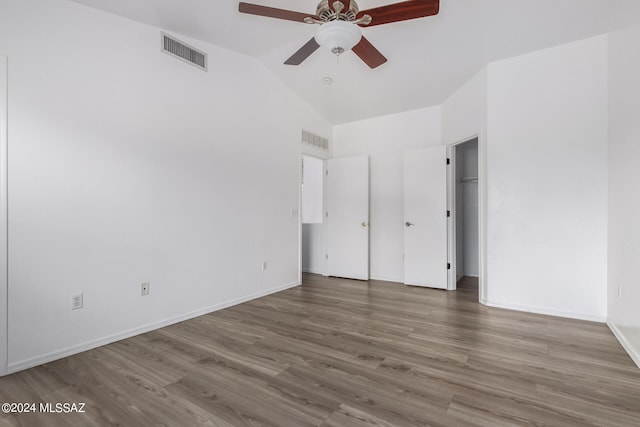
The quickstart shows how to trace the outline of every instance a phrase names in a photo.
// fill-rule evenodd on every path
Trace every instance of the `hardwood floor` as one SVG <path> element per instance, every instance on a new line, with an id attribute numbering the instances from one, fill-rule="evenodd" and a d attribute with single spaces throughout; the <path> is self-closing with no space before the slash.
<path id="1" fill-rule="evenodd" d="M 464 290 L 473 291 L 474 298 L 477 298 L 478 294 L 479 279 L 476 277 L 465 276 L 459 279 L 456 286 L 458 290 Z"/>
<path id="2" fill-rule="evenodd" d="M 0 402 L 86 402 L 85 414 L 30 413 L 18 415 L 0 415 L 0 425 L 47 426 L 137 426 L 158 425 L 187 426 L 426 426 L 503 426 L 526 425 L 575 426 L 640 426 L 640 372 L 605 325 L 490 308 L 477 304 L 477 286 L 466 278 L 455 293 L 376 281 L 364 282 L 305 275 L 304 285 L 12 375 L 0 379 Z"/>

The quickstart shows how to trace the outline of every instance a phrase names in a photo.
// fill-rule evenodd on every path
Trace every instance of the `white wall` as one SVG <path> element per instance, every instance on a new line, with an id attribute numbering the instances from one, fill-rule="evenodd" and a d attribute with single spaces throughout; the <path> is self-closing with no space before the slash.
<path id="1" fill-rule="evenodd" d="M 5 311 L 8 306 L 8 291 L 7 274 L 8 262 L 7 245 L 4 244 L 7 240 L 7 184 L 8 118 L 8 95 L 7 91 L 8 87 L 8 64 L 6 56 L 0 55 L 0 199 L 0 242 L 4 242 L 0 247 L 0 375 L 6 375 L 8 364 L 8 353 L 7 348 L 8 334 L 7 316 Z"/>
<path id="2" fill-rule="evenodd" d="M 488 193 L 487 246 L 488 304 L 602 321 L 606 314 L 607 169 L 607 36 L 601 36 L 494 63 L 488 66 L 487 185 Z"/>
<path id="3" fill-rule="evenodd" d="M 608 316 L 610 325 L 640 367 L 640 284 L 636 268 L 640 255 L 640 180 L 638 176 L 638 159 L 640 159 L 640 122 L 637 117 L 640 110 L 640 59 L 637 54 L 640 49 L 640 27 L 639 26 L 609 34 L 609 200 L 608 281 Z"/>
<path id="4" fill-rule="evenodd" d="M 441 107 L 432 107 L 335 126 L 333 136 L 333 154 L 335 158 L 363 155 L 370 155 L 370 274 L 372 278 L 403 282 L 403 174 L 403 150 L 441 144 Z"/>
<path id="5" fill-rule="evenodd" d="M 289 211 L 299 206 L 299 164 L 301 128 L 328 136 L 332 127 L 254 59 L 194 40 L 182 39 L 210 53 L 208 74 L 160 52 L 160 30 L 62 0 L 0 0 L 0 52 L 9 56 L 9 367 L 15 370 L 143 330 L 293 284 L 298 280 L 298 221 Z M 71 294 L 84 292 L 84 310 L 70 310 Z M 150 281 L 150 296 L 140 297 L 140 282 Z M 260 260 L 268 260 L 268 271 L 260 271 Z"/>
<path id="6" fill-rule="evenodd" d="M 640 22 L 640 3 L 636 0 L 617 0 L 611 5 L 612 10 L 610 26 L 611 30 L 620 30 L 625 28 L 637 26 Z"/>
<path id="7" fill-rule="evenodd" d="M 450 144 L 467 140 L 480 134 L 482 130 L 486 125 L 486 103 L 487 97 L 486 68 L 483 68 L 466 83 L 445 101 L 442 105 L 442 136 L 444 144 Z"/>

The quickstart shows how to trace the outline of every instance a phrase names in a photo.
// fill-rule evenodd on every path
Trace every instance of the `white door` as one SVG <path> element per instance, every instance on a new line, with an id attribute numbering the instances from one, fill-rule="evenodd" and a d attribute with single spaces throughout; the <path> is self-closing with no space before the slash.
<path id="1" fill-rule="evenodd" d="M 369 280 L 369 160 L 367 156 L 350 158 L 332 159 L 327 161 L 326 200 L 327 242 L 327 275 L 364 280 Z"/>
<path id="2" fill-rule="evenodd" d="M 447 233 L 446 146 L 409 151 L 405 152 L 404 173 L 404 284 L 447 289 Z"/>

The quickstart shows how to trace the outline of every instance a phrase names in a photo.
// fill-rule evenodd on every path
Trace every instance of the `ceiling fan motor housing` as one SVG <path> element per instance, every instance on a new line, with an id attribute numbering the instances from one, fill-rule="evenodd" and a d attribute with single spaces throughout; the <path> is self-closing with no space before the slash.
<path id="1" fill-rule="evenodd" d="M 349 3 L 349 9 L 344 10 L 344 4 L 339 1 L 333 1 L 334 8 L 332 9 L 329 4 L 330 0 L 321 0 L 317 7 L 316 15 L 321 19 L 319 20 L 327 22 L 337 20 L 348 21 L 354 21 L 359 11 L 357 3 L 353 0 Z M 337 2 L 342 6 L 335 7 Z"/>

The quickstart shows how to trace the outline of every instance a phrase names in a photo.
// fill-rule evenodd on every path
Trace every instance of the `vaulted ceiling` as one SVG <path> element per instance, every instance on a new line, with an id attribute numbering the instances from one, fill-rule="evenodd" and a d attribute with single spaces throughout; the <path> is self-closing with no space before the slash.
<path id="1" fill-rule="evenodd" d="M 604 33 L 610 29 L 616 1 L 608 0 L 441 0 L 440 13 L 436 16 L 363 29 L 363 34 L 388 58 L 388 62 L 372 70 L 350 51 L 339 58 L 321 48 L 299 66 L 283 65 L 286 59 L 313 36 L 317 26 L 238 13 L 238 2 L 230 0 L 72 0 L 79 3 L 204 41 L 255 57 L 331 122 L 336 124 L 439 104 L 487 63 L 544 48 Z M 317 0 L 254 0 L 253 3 L 314 14 Z M 394 0 L 357 0 L 361 10 L 392 3 Z M 332 77 L 332 85 L 323 84 L 323 77 Z"/>

